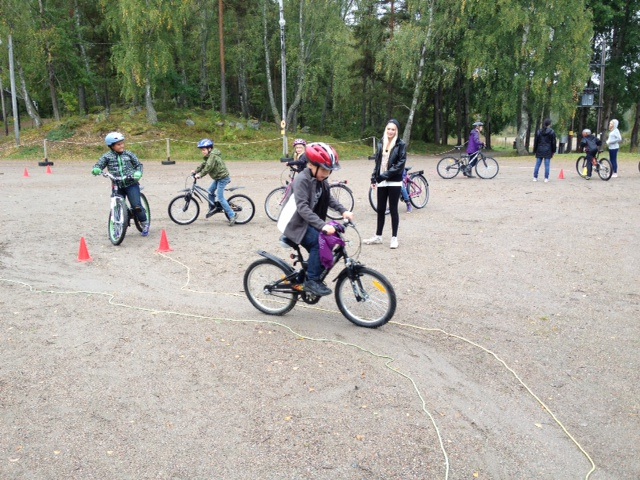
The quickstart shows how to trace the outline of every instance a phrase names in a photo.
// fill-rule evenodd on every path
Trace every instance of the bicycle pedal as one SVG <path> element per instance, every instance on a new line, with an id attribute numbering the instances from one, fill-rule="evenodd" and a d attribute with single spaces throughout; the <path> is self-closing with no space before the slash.
<path id="1" fill-rule="evenodd" d="M 304 291 L 304 287 L 303 284 L 296 284 L 292 286 L 292 289 L 298 291 L 302 292 Z"/>

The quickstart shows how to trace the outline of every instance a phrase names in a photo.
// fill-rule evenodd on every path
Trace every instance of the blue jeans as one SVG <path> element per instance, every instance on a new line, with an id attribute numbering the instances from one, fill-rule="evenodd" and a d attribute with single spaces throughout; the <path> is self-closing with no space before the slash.
<path id="1" fill-rule="evenodd" d="M 612 168 L 613 173 L 617 173 L 618 164 L 617 162 L 618 150 L 620 149 L 610 149 L 609 152 L 609 157 L 611 162 Z"/>
<path id="2" fill-rule="evenodd" d="M 543 158 L 536 158 L 536 164 L 534 170 L 534 175 L 533 173 L 534 179 L 538 177 L 540 167 L 543 160 Z M 545 168 L 545 179 L 549 179 L 550 165 L 550 158 L 544 158 Z"/>
<path id="3" fill-rule="evenodd" d="M 140 188 L 139 184 L 135 184 L 127 187 L 118 189 L 118 193 L 127 197 L 131 206 L 133 209 L 137 218 L 141 222 L 147 222 L 147 218 L 146 213 L 141 203 Z"/>
<path id="4" fill-rule="evenodd" d="M 321 275 L 323 271 L 323 268 L 320 260 L 319 247 L 319 231 L 312 226 L 308 226 L 305 235 L 300 243 L 309 253 L 307 269 L 307 279 L 319 281 Z"/>
<path id="5" fill-rule="evenodd" d="M 212 209 L 216 199 L 217 199 L 225 212 L 229 218 L 234 217 L 235 214 L 229 205 L 225 197 L 224 192 L 226 187 L 231 181 L 231 177 L 226 177 L 221 179 L 213 181 L 208 190 L 210 204 Z"/>

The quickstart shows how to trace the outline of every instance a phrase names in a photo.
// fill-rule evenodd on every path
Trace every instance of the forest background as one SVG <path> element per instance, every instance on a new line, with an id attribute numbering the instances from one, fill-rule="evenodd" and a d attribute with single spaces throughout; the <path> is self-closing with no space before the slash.
<path id="1" fill-rule="evenodd" d="M 91 141 L 116 128 L 141 139 L 168 135 L 213 136 L 229 142 L 251 136 L 228 126 L 232 117 L 246 120 L 242 125 L 268 126 L 274 136 L 284 118 L 289 136 L 323 136 L 338 140 L 362 139 L 362 149 L 371 137 L 380 136 L 389 117 L 400 120 L 404 141 L 442 147 L 466 142 L 472 122 L 483 120 L 489 149 L 494 135 L 511 129 L 519 155 L 531 150 L 530 135 L 550 116 L 560 137 L 599 125 L 603 134 L 610 118 L 618 118 L 628 140 L 622 149 L 637 152 L 640 123 L 640 0 L 548 0 L 542 3 L 529 0 L 285 0 L 281 3 L 271 0 L 0 0 L 0 86 L 5 137 L 0 137 L 0 154 L 23 156 L 26 150 L 1 148 L 12 140 L 9 39 L 12 47 L 18 105 L 23 123 L 35 127 L 31 138 Z M 583 94 L 595 92 L 595 108 L 581 106 Z M 601 59 L 606 65 L 606 82 L 602 77 Z"/>

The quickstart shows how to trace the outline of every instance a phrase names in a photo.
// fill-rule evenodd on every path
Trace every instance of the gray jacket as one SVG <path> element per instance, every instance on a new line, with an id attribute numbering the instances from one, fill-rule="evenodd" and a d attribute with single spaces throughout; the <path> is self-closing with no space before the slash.
<path id="1" fill-rule="evenodd" d="M 292 191 L 295 197 L 296 211 L 285 228 L 284 235 L 290 240 L 298 244 L 302 241 L 309 225 L 320 231 L 326 224 L 325 218 L 322 218 L 313 211 L 321 195 L 328 195 L 329 201 L 328 200 L 329 208 L 336 210 L 341 214 L 348 210 L 334 199 L 329 192 L 329 185 L 328 181 L 318 182 L 313 176 L 310 169 L 306 168 L 300 173 L 296 177 L 293 182 Z"/>

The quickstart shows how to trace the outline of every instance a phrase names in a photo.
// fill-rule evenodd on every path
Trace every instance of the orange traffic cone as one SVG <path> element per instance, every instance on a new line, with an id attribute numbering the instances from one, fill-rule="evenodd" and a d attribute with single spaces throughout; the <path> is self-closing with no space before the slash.
<path id="1" fill-rule="evenodd" d="M 561 169 L 560 173 L 558 178 L 561 179 L 565 179 L 565 177 L 563 169 Z"/>
<path id="2" fill-rule="evenodd" d="M 27 167 L 26 169 L 25 167 L 23 177 L 28 178 L 26 177 L 30 177 Z"/>
<path id="3" fill-rule="evenodd" d="M 48 166 L 47 165 L 46 174 L 51 174 L 53 173 L 51 168 L 52 167 Z"/>
<path id="4" fill-rule="evenodd" d="M 173 251 L 173 250 L 169 245 L 169 243 L 167 237 L 166 232 L 163 228 L 162 232 L 160 245 L 158 249 L 156 251 L 160 253 L 164 253 Z"/>
<path id="5" fill-rule="evenodd" d="M 81 262 L 85 262 L 94 260 L 90 257 L 86 244 L 85 239 L 83 236 L 81 239 L 78 257 L 78 261 Z"/>

